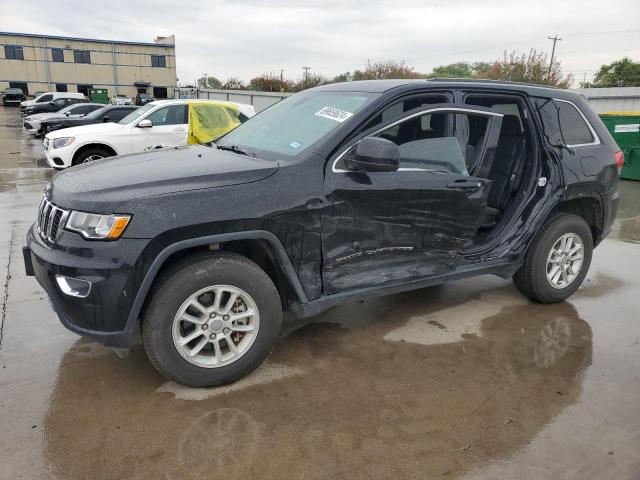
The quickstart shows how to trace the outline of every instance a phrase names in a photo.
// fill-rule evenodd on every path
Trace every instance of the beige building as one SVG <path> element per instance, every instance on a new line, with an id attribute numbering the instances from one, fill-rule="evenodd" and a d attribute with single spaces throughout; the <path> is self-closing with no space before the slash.
<path id="1" fill-rule="evenodd" d="M 0 32 L 0 92 L 8 87 L 22 88 L 29 95 L 42 91 L 82 92 L 86 95 L 89 88 L 107 88 L 110 96 L 121 94 L 134 97 L 137 93 L 151 93 L 157 98 L 173 98 L 176 83 L 175 36 L 159 37 L 152 43 L 131 42 Z"/>

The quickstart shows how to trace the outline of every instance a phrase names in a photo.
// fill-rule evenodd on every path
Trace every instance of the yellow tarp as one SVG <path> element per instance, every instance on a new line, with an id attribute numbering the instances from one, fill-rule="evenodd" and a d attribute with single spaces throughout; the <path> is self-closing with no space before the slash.
<path id="1" fill-rule="evenodd" d="M 189 104 L 189 121 L 188 144 L 203 144 L 215 140 L 240 125 L 239 115 L 239 111 L 233 104 L 205 103 L 194 102 Z"/>

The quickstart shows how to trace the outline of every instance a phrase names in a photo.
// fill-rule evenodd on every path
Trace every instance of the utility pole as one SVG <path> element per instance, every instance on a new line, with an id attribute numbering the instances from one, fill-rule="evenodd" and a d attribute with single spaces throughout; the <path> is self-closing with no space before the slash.
<path id="1" fill-rule="evenodd" d="M 309 69 L 310 71 L 312 67 L 304 66 L 302 68 L 304 71 L 303 80 L 303 84 L 306 88 L 307 82 Z"/>
<path id="2" fill-rule="evenodd" d="M 281 68 L 280 75 L 280 91 L 281 93 L 284 92 L 283 75 L 283 68 Z"/>
<path id="3" fill-rule="evenodd" d="M 549 40 L 553 40 L 553 44 L 550 62 L 548 70 L 548 78 L 550 78 L 553 64 L 556 45 L 557 41 L 561 41 L 562 39 L 563 38 L 559 38 L 557 34 L 553 37 L 549 36 L 548 37 Z"/>

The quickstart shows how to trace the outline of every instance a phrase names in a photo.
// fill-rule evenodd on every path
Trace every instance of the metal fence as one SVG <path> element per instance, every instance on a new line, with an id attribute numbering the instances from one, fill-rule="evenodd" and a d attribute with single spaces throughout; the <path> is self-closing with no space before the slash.
<path id="1" fill-rule="evenodd" d="M 615 87 L 611 88 L 596 88 L 576 89 L 572 90 L 586 96 L 591 106 L 597 113 L 612 112 L 619 112 L 640 111 L 640 87 Z"/>
<path id="2" fill-rule="evenodd" d="M 229 101 L 253 105 L 257 113 L 270 106 L 291 95 L 291 93 L 236 90 L 210 89 L 188 88 L 175 88 L 175 98 L 186 99 L 205 99 Z"/>
<path id="3" fill-rule="evenodd" d="M 175 88 L 175 98 L 193 98 L 232 101 L 253 105 L 256 111 L 259 112 L 270 106 L 291 95 L 293 93 L 213 89 L 183 88 Z M 640 87 L 618 87 L 614 88 L 600 88 L 578 89 L 572 90 L 586 96 L 593 109 L 598 113 L 616 111 L 640 111 Z"/>

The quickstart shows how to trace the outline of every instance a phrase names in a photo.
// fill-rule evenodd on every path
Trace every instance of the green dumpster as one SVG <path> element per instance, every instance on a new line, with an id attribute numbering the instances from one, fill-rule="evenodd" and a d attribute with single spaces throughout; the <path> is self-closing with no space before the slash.
<path id="1" fill-rule="evenodd" d="M 96 103 L 107 104 L 109 103 L 108 90 L 106 89 L 101 89 L 93 88 L 89 90 L 89 98 L 91 102 Z"/>
<path id="2" fill-rule="evenodd" d="M 624 165 L 621 172 L 621 178 L 637 180 L 640 180 L 640 112 L 607 112 L 599 114 L 603 122 L 624 154 Z"/>

